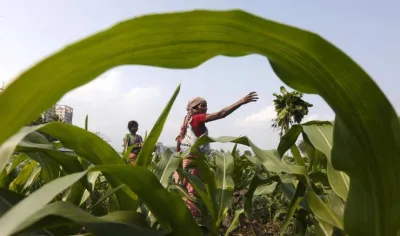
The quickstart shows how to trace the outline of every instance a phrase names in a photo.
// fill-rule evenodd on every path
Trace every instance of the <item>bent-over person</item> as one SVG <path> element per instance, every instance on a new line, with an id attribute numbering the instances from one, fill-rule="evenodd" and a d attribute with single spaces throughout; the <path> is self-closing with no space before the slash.
<path id="1" fill-rule="evenodd" d="M 191 148 L 196 141 L 203 135 L 208 135 L 208 130 L 205 124 L 208 122 L 219 120 L 226 117 L 241 106 L 258 100 L 258 96 L 256 92 L 252 92 L 247 95 L 235 103 L 217 112 L 211 113 L 207 113 L 207 102 L 204 98 L 198 97 L 192 99 L 188 102 L 186 110 L 187 110 L 187 114 L 185 117 L 178 136 L 176 137 L 177 145 L 177 151 L 180 152 Z M 200 177 L 197 169 L 194 164 L 194 160 L 190 160 L 197 157 L 193 153 L 189 153 L 187 157 L 183 161 L 183 169 L 196 176 Z M 194 217 L 200 217 L 200 212 L 192 202 L 185 200 L 188 207 Z M 184 177 L 183 182 L 184 187 L 187 189 L 189 196 L 194 197 L 194 192 L 193 188 Z M 204 144 L 197 149 L 204 154 L 208 154 L 210 150 L 210 144 Z M 175 182 L 178 183 L 179 179 L 178 173 L 175 170 L 174 175 Z"/>

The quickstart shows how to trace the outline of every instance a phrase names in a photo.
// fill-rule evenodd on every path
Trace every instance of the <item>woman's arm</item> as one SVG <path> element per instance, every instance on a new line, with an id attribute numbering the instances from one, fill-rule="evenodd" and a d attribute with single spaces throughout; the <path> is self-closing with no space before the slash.
<path id="1" fill-rule="evenodd" d="M 258 96 L 256 92 L 251 92 L 243 98 L 237 102 L 228 107 L 224 108 L 218 112 L 212 113 L 206 115 L 205 122 L 208 122 L 218 120 L 224 118 L 232 113 L 232 112 L 236 110 L 241 106 L 248 103 L 257 101 L 258 100 Z"/>

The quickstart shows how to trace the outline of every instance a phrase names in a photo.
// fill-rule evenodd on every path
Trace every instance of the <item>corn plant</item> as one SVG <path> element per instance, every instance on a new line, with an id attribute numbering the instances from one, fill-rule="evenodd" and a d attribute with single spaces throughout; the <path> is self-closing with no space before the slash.
<path id="1" fill-rule="evenodd" d="M 73 222 L 83 225 L 91 232 L 97 235 L 117 234 L 121 235 L 146 234 L 200 235 L 200 231 L 180 197 L 166 189 L 146 166 L 174 99 L 170 101 L 148 136 L 135 166 L 127 166 L 115 150 L 95 135 L 81 128 L 56 122 L 38 126 L 24 127 L 68 92 L 91 81 L 109 69 L 122 65 L 144 65 L 175 69 L 186 69 L 193 68 L 218 55 L 235 57 L 256 54 L 265 56 L 275 73 L 285 84 L 302 93 L 319 94 L 336 113 L 330 156 L 325 154 L 336 172 L 345 173 L 351 179 L 348 188 L 332 187 L 337 195 L 347 196 L 343 219 L 332 213 L 313 188 L 306 166 L 283 163 L 278 152 L 261 150 L 245 137 L 213 139 L 205 136 L 201 141 L 229 141 L 251 146 L 258 162 L 271 172 L 291 174 L 304 185 L 307 201 L 318 222 L 338 227 L 350 235 L 399 235 L 400 189 L 400 160 L 398 156 L 400 145 L 400 124 L 392 105 L 370 76 L 347 55 L 320 36 L 310 32 L 264 19 L 240 10 L 220 11 L 197 10 L 185 12 L 149 15 L 128 20 L 74 43 L 39 62 L 18 76 L 0 96 L 0 172 L 1 174 L 16 148 L 24 148 L 30 152 L 46 153 L 48 158 L 40 164 L 42 169 L 49 165 L 54 166 L 62 158 L 47 144 L 30 145 L 24 138 L 34 131 L 44 132 L 59 140 L 66 147 L 75 151 L 78 156 L 95 165 L 78 171 L 82 164 L 71 159 L 61 160 L 64 173 L 60 176 L 60 168 L 45 170 L 43 176 L 48 182 L 27 196 L 21 199 L 11 194 L 4 194 L 1 209 L 5 210 L 0 219 L 2 235 L 10 235 L 27 230 L 51 230 L 52 226 L 67 225 Z M 55 197 L 72 186 L 73 194 L 87 189 L 85 176 L 96 171 L 101 171 L 112 188 L 125 185 L 115 193 L 114 210 L 104 217 L 96 217 L 65 201 L 52 201 Z M 140 227 L 132 222 L 139 222 L 136 210 L 142 201 L 161 225 L 162 231 Z M 221 212 L 214 207 L 214 217 Z M 58 216 L 52 222 L 47 216 Z"/>

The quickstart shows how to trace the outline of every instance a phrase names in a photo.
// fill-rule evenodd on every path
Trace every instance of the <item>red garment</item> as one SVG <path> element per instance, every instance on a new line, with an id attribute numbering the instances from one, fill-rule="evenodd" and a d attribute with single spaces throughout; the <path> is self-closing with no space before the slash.
<path id="1" fill-rule="evenodd" d="M 193 130 L 197 137 L 199 137 L 205 133 L 206 131 L 205 120 L 206 122 L 206 114 L 204 113 L 200 114 L 196 114 L 192 116 L 191 127 L 192 125 Z"/>

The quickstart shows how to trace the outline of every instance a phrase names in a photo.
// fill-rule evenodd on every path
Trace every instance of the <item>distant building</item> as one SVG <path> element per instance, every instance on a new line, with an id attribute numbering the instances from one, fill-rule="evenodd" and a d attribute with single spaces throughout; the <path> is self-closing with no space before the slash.
<path id="1" fill-rule="evenodd" d="M 60 118 L 62 122 L 70 124 L 72 124 L 73 112 L 73 108 L 70 107 L 65 105 L 56 105 L 55 108 L 55 114 Z"/>

